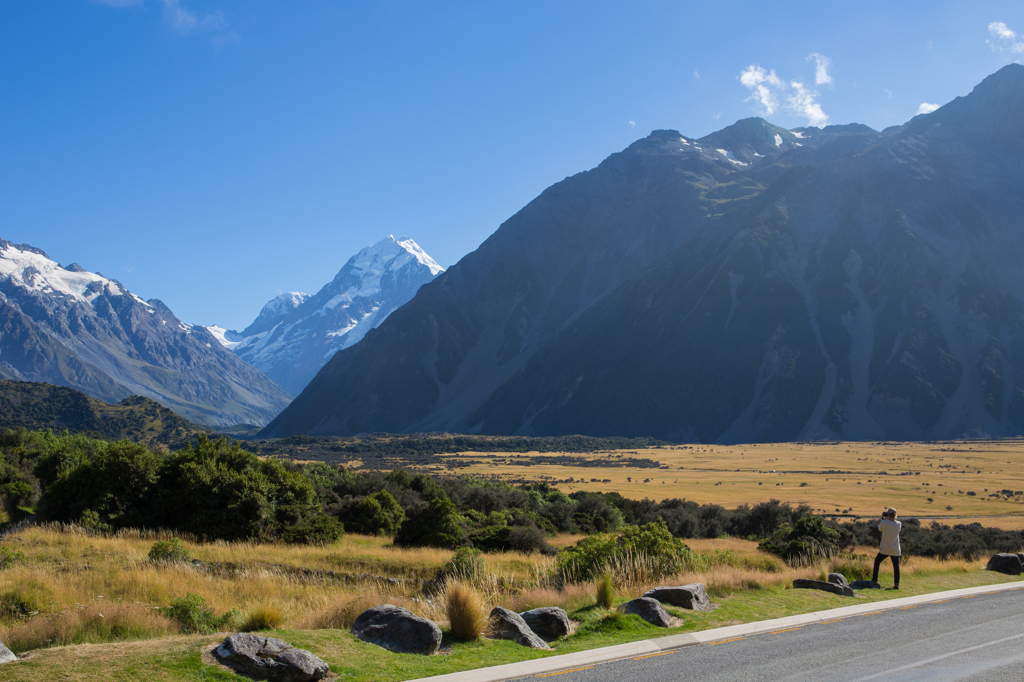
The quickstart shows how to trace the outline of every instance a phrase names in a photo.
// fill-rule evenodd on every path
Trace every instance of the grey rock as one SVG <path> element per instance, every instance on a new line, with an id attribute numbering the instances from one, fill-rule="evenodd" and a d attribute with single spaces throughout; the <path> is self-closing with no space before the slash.
<path id="1" fill-rule="evenodd" d="M 633 614 L 637 615 L 644 620 L 659 627 L 671 627 L 671 617 L 665 610 L 659 601 L 655 599 L 647 597 L 640 597 L 620 605 L 617 610 L 626 614 Z"/>
<path id="2" fill-rule="evenodd" d="M 352 633 L 363 641 L 371 643 L 393 652 L 431 655 L 437 652 L 440 646 L 442 635 L 440 628 L 433 622 L 415 615 L 403 608 L 389 604 L 385 604 L 367 610 L 358 617 L 352 627 Z"/>
<path id="3" fill-rule="evenodd" d="M 492 636 L 497 638 L 510 640 L 527 647 L 541 649 L 549 649 L 548 644 L 532 630 L 518 613 L 502 607 L 495 607 L 490 614 L 489 623 Z"/>
<path id="4" fill-rule="evenodd" d="M 1010 575 L 1021 575 L 1024 570 L 1022 566 L 1022 560 L 1018 554 L 998 553 L 991 557 L 985 569 Z"/>
<path id="5" fill-rule="evenodd" d="M 881 586 L 877 582 L 869 580 L 855 580 L 848 586 L 855 590 L 864 589 L 881 589 Z"/>
<path id="6" fill-rule="evenodd" d="M 823 581 L 803 579 L 797 579 L 793 581 L 793 587 L 797 589 L 814 589 L 839 595 L 852 597 L 856 596 L 854 590 L 849 586 L 845 586 Z"/>
<path id="7" fill-rule="evenodd" d="M 15 661 L 19 658 L 5 645 L 0 640 L 0 664 Z"/>
<path id="8" fill-rule="evenodd" d="M 519 614 L 533 632 L 549 642 L 569 634 L 571 629 L 570 621 L 565 610 L 557 607 L 543 607 L 524 612 Z"/>
<path id="9" fill-rule="evenodd" d="M 247 633 L 230 635 L 213 652 L 217 659 L 231 667 L 255 678 L 269 680 L 276 682 L 308 682 L 323 679 L 330 669 L 327 663 L 308 651 L 295 648 L 280 639 L 264 637 Z"/>
<path id="10" fill-rule="evenodd" d="M 681 586 L 669 587 L 657 587 L 647 592 L 642 596 L 655 599 L 659 602 L 693 610 L 708 611 L 712 608 L 703 584 L 695 583 Z"/>
<path id="11" fill-rule="evenodd" d="M 837 585 L 841 586 L 850 587 L 849 583 L 847 579 L 843 574 L 837 573 L 829 573 L 827 577 L 827 582 Z"/>

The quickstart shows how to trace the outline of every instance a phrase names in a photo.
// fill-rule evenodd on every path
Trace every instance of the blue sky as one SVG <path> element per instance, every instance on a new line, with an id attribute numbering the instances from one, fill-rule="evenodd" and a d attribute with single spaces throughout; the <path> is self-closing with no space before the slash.
<path id="1" fill-rule="evenodd" d="M 242 329 L 268 300 L 284 290 L 318 291 L 357 250 L 390 234 L 411 236 L 444 267 L 456 263 L 548 185 L 592 166 L 656 128 L 672 128 L 697 138 L 747 116 L 762 115 L 783 127 L 859 122 L 879 129 L 908 121 L 923 104 L 945 104 L 1008 62 L 1024 60 L 1024 2 L 779 3 L 751 2 L 401 2 L 225 0 L 4 0 L 0 13 L 0 237 L 41 247 L 55 259 L 114 277 L 145 298 L 162 298 L 184 321 Z"/>

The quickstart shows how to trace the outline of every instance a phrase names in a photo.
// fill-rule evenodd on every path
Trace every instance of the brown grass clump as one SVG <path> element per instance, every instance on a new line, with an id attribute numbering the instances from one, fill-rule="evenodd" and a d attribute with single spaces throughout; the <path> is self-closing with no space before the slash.
<path id="1" fill-rule="evenodd" d="M 244 621 L 240 628 L 241 632 L 249 632 L 278 629 L 284 620 L 284 616 L 280 610 L 272 606 L 260 606 L 247 613 Z"/>
<path id="2" fill-rule="evenodd" d="M 0 638 L 15 654 L 42 647 L 155 638 L 179 633 L 179 627 L 150 607 L 134 604 L 111 603 L 103 605 L 81 606 L 61 612 L 33 617 L 0 630 Z"/>
<path id="3" fill-rule="evenodd" d="M 448 618 L 449 628 L 453 635 L 464 640 L 475 640 L 479 638 L 486 624 L 486 616 L 485 607 L 479 595 L 473 587 L 460 581 L 454 581 L 446 584 L 445 595 L 446 613 Z"/>
<path id="4" fill-rule="evenodd" d="M 597 604 L 607 609 L 611 609 L 615 596 L 615 590 L 611 574 L 605 573 L 598 578 L 595 582 L 595 598 Z"/>
<path id="5" fill-rule="evenodd" d="M 315 629 L 337 629 L 348 630 L 362 613 L 371 608 L 389 601 L 374 590 L 370 590 L 353 598 L 340 600 L 328 606 L 302 623 L 302 628 Z"/>

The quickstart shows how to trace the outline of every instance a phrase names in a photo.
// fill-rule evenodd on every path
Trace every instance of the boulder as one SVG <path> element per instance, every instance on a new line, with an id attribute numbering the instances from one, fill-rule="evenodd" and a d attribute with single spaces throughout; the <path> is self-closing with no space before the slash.
<path id="1" fill-rule="evenodd" d="M 555 640 L 570 633 L 571 627 L 566 611 L 557 607 L 543 607 L 524 612 L 519 614 L 532 631 L 547 641 Z"/>
<path id="2" fill-rule="evenodd" d="M 328 664 L 308 651 L 295 648 L 280 639 L 264 637 L 247 633 L 230 635 L 213 651 L 216 658 L 226 665 L 254 678 L 282 682 L 308 682 L 322 679 L 329 671 Z"/>
<path id="3" fill-rule="evenodd" d="M 0 664 L 15 661 L 19 658 L 5 645 L 0 640 Z"/>
<path id="4" fill-rule="evenodd" d="M 667 613 L 658 600 L 648 597 L 640 597 L 620 605 L 617 610 L 626 614 L 633 614 L 637 615 L 644 620 L 659 627 L 670 627 L 672 624 L 671 616 Z"/>
<path id="5" fill-rule="evenodd" d="M 528 626 L 526 622 L 518 613 L 502 607 L 495 607 L 490 614 L 489 622 L 491 635 L 496 638 L 510 640 L 527 647 L 541 649 L 551 648 Z"/>
<path id="6" fill-rule="evenodd" d="M 712 608 L 703 584 L 696 583 L 681 586 L 669 587 L 657 587 L 642 595 L 647 598 L 652 598 L 664 604 L 668 604 L 687 609 L 702 611 L 708 611 Z"/>
<path id="7" fill-rule="evenodd" d="M 793 581 L 793 587 L 797 589 L 814 589 L 828 592 L 839 595 L 852 597 L 856 596 L 854 590 L 849 586 L 843 586 L 824 581 L 801 579 L 797 579 Z"/>
<path id="8" fill-rule="evenodd" d="M 998 553 L 991 557 L 985 569 L 1011 575 L 1020 575 L 1024 570 L 1022 567 L 1022 560 L 1018 554 Z"/>
<path id="9" fill-rule="evenodd" d="M 869 580 L 855 580 L 848 586 L 855 590 L 862 589 L 881 589 L 881 586 L 877 582 Z"/>
<path id="10" fill-rule="evenodd" d="M 827 577 L 827 582 L 837 585 L 841 586 L 850 587 L 847 578 L 843 574 L 837 573 L 829 573 Z"/>
<path id="11" fill-rule="evenodd" d="M 367 610 L 360 615 L 353 624 L 351 631 L 359 639 L 396 653 L 411 653 L 429 655 L 435 654 L 440 647 L 442 636 L 440 628 L 434 623 L 428 620 L 414 615 L 406 609 L 389 604 L 385 604 Z"/>

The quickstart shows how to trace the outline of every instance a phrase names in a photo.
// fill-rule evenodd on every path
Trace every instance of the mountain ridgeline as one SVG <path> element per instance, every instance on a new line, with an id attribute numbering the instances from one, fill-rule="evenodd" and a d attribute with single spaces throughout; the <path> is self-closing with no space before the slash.
<path id="1" fill-rule="evenodd" d="M 111 404 L 133 395 L 147 396 L 192 421 L 210 425 L 267 422 L 287 404 L 291 397 L 279 386 L 223 348 L 204 328 L 183 323 L 159 299 L 144 300 L 115 280 L 88 271 L 77 264 L 61 266 L 36 247 L 0 240 L 0 378 L 21 381 L 43 382 L 77 389 Z"/>
<path id="2" fill-rule="evenodd" d="M 444 270 L 411 239 L 390 236 L 364 249 L 348 260 L 331 282 L 314 295 L 297 292 L 285 293 L 267 303 L 255 321 L 240 333 L 215 327 L 207 328 L 225 346 L 294 395 L 300 393 L 321 368 L 337 351 L 355 344 L 395 310 L 413 298 L 419 288 Z"/>
<path id="3" fill-rule="evenodd" d="M 195 435 L 211 433 L 209 429 L 189 422 L 156 402 L 142 396 L 131 396 L 114 405 L 90 397 L 75 389 L 50 384 L 0 380 L 0 429 L 49 430 L 57 433 L 66 431 L 108 441 L 127 440 L 152 446 L 181 447 Z"/>
<path id="4" fill-rule="evenodd" d="M 305 389 L 264 431 L 263 436 L 348 435 L 364 432 L 456 431 L 485 434 L 635 436 L 722 443 L 803 439 L 916 439 L 1024 434 L 1024 116 L 1024 66 L 1010 64 L 943 108 L 881 132 L 856 124 L 790 131 L 750 118 L 698 140 L 662 129 L 611 156 L 597 167 L 555 184 L 511 218 L 477 249 L 435 279 L 360 342 L 337 353 Z"/>

